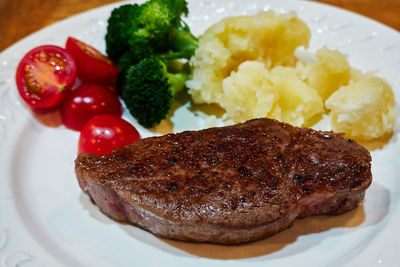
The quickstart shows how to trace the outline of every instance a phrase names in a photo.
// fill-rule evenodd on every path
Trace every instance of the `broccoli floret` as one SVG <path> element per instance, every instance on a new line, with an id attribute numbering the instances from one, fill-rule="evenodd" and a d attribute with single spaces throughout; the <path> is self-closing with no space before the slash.
<path id="1" fill-rule="evenodd" d="M 167 115 L 171 107 L 173 101 L 174 95 L 185 87 L 185 83 L 188 78 L 189 74 L 185 72 L 173 73 L 168 72 L 166 64 L 156 56 L 152 56 L 144 59 L 137 64 L 132 66 L 127 70 L 124 85 L 121 94 L 121 96 L 130 112 L 138 121 L 142 125 L 148 129 L 160 123 Z"/>
<path id="2" fill-rule="evenodd" d="M 181 17 L 188 14 L 187 0 L 150 0 L 142 4 L 127 5 L 114 9 L 108 22 L 106 40 L 107 54 L 118 63 L 120 71 L 117 83 L 118 90 L 127 107 L 133 116 L 144 126 L 149 128 L 154 126 L 166 117 L 171 107 L 174 95 L 184 87 L 190 71 L 187 64 L 182 64 L 181 59 L 190 59 L 198 45 L 198 40 L 190 31 L 189 27 L 182 21 Z"/>
<path id="3" fill-rule="evenodd" d="M 121 56 L 118 62 L 118 66 L 120 70 L 125 71 L 131 66 L 138 63 L 143 59 L 151 56 L 155 54 L 154 53 L 151 49 L 147 47 L 143 47 L 140 51 L 138 50 L 131 49 L 129 50 Z"/>
<path id="4" fill-rule="evenodd" d="M 147 46 L 145 48 L 144 46 L 141 50 L 137 50 L 131 49 L 129 50 L 121 56 L 118 62 L 119 72 L 117 79 L 117 89 L 120 94 L 122 92 L 122 88 L 125 82 L 126 73 L 129 68 L 133 65 L 138 63 L 143 59 L 153 55 L 153 53 L 152 49 Z"/>
<path id="5" fill-rule="evenodd" d="M 137 4 L 130 4 L 126 5 L 123 5 L 117 8 L 113 9 L 110 16 L 108 20 L 108 24 L 107 31 L 105 38 L 106 44 L 106 52 L 109 57 L 117 62 L 124 53 L 129 50 L 129 40 L 133 33 L 133 29 L 137 28 L 137 22 L 135 18 L 139 15 L 140 10 L 140 6 Z"/>
<path id="6" fill-rule="evenodd" d="M 144 46 L 148 51 L 149 49 L 155 54 L 165 54 L 170 58 L 184 58 L 188 59 L 194 54 L 194 50 L 198 47 L 198 39 L 192 35 L 188 26 L 181 20 L 181 16 L 187 15 L 188 11 L 186 0 L 151 0 L 141 5 L 127 5 L 114 9 L 108 22 L 106 39 L 107 53 L 111 58 L 117 61 L 123 54 L 129 50 L 133 50 L 142 51 Z M 142 53 L 137 53 L 139 56 L 135 61 L 142 59 Z"/>

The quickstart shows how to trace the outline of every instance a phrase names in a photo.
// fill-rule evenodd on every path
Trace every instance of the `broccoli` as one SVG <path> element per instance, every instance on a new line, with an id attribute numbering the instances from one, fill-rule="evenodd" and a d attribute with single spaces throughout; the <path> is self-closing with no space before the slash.
<path id="1" fill-rule="evenodd" d="M 147 56 L 149 50 L 153 54 L 165 54 L 165 59 L 182 58 L 188 59 L 194 54 L 194 50 L 198 47 L 198 39 L 191 33 L 189 28 L 181 19 L 181 15 L 187 15 L 188 11 L 186 0 L 151 0 L 140 5 L 135 4 L 122 6 L 113 10 L 109 19 L 108 24 L 106 38 L 106 51 L 110 58 L 118 62 L 121 56 L 130 50 L 136 51 L 136 57 L 133 61 L 139 61 Z"/>
<path id="2" fill-rule="evenodd" d="M 148 48 L 144 48 L 139 51 L 137 50 L 131 49 L 124 53 L 120 58 L 118 62 L 118 66 L 121 71 L 125 71 L 131 66 L 138 63 L 143 59 L 151 56 L 155 54 L 153 52 L 150 48 L 146 47 Z"/>
<path id="3" fill-rule="evenodd" d="M 198 40 L 191 32 L 189 27 L 185 23 L 180 27 L 174 28 L 170 30 L 169 35 L 169 39 L 172 44 L 172 56 L 170 55 L 167 59 L 176 59 L 181 58 L 190 59 L 193 55 L 198 46 Z M 171 50 L 170 53 L 171 55 Z"/>
<path id="4" fill-rule="evenodd" d="M 165 119 L 171 107 L 173 101 L 174 95 L 185 87 L 185 83 L 188 78 L 189 74 L 187 70 L 180 68 L 178 73 L 172 73 L 168 71 L 167 66 L 168 63 L 164 63 L 161 59 L 156 56 L 151 56 L 142 60 L 135 65 L 132 65 L 126 72 L 125 82 L 121 92 L 121 96 L 130 112 L 138 121 L 142 125 L 147 128 L 151 128 L 161 122 L 161 120 Z"/>
<path id="5" fill-rule="evenodd" d="M 132 30 L 137 27 L 136 22 L 134 18 L 138 16 L 141 7 L 137 4 L 130 4 L 128 5 L 123 5 L 117 8 L 112 11 L 108 22 L 107 32 L 105 37 L 106 45 L 106 52 L 109 57 L 113 60 L 117 62 L 124 53 L 129 50 L 129 40 Z"/>
<path id="6" fill-rule="evenodd" d="M 181 17 L 188 14 L 187 4 L 186 0 L 151 0 L 143 4 L 142 14 L 138 18 L 139 21 L 143 21 L 142 27 L 138 32 L 140 37 L 147 36 L 147 40 L 155 40 L 150 43 L 156 52 L 169 53 L 169 59 L 175 58 L 183 58 L 190 59 L 198 45 L 198 40 L 190 31 L 189 27 L 182 21 Z M 132 44 L 134 43 L 136 38 L 131 39 Z M 139 43 L 141 40 L 139 37 Z"/>
<path id="7" fill-rule="evenodd" d="M 117 84 L 116 84 L 118 92 L 121 93 L 122 91 L 123 86 L 125 83 L 125 79 L 127 70 L 133 65 L 138 63 L 143 59 L 153 55 L 153 51 L 146 46 L 143 49 L 139 50 L 135 50 L 131 49 L 124 53 L 120 58 L 118 62 L 119 72 L 117 79 Z"/>
<path id="8" fill-rule="evenodd" d="M 191 32 L 188 26 L 182 21 L 181 17 L 188 14 L 187 0 L 150 0 L 140 5 L 136 4 L 122 6 L 113 10 L 108 21 L 106 39 L 106 51 L 110 58 L 117 62 L 120 70 L 117 83 L 118 90 L 128 109 L 134 117 L 138 119 L 139 123 L 148 128 L 153 127 L 166 117 L 171 107 L 174 95 L 184 87 L 190 71 L 187 67 L 188 65 L 181 62 L 182 59 L 189 60 L 193 55 L 198 45 L 198 40 Z"/>

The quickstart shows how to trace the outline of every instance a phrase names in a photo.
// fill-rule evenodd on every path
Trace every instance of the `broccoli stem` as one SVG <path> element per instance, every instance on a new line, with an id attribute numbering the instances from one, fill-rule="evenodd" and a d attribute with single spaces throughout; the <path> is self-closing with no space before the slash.
<path id="1" fill-rule="evenodd" d="M 167 64 L 161 61 L 158 62 L 161 64 L 162 71 L 167 79 L 170 86 L 170 90 L 172 95 L 173 96 L 180 91 L 185 87 L 185 83 L 188 79 L 189 78 L 189 74 L 185 72 L 174 73 L 170 73 L 167 67 Z M 175 62 L 175 65 L 181 65 L 182 70 L 180 71 L 184 71 L 183 68 L 184 64 L 183 64 L 179 62 Z"/>
<path id="2" fill-rule="evenodd" d="M 184 88 L 185 88 L 185 83 L 188 79 L 188 74 L 183 73 L 171 74 L 169 73 L 166 75 L 168 79 L 168 83 L 170 84 L 170 88 L 172 96 L 176 95 L 176 94 Z"/>
<path id="3" fill-rule="evenodd" d="M 172 29 L 170 33 L 170 38 L 171 40 L 174 53 L 171 54 L 167 56 L 168 59 L 172 59 L 183 58 L 189 59 L 193 56 L 195 51 L 198 46 L 198 39 L 190 32 L 189 28 L 185 25 L 184 27 L 176 28 Z"/>

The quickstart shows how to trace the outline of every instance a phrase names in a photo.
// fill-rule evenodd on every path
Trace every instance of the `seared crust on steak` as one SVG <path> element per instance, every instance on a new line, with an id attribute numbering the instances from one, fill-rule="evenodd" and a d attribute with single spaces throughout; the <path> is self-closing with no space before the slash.
<path id="1" fill-rule="evenodd" d="M 362 201 L 365 191 L 371 182 L 371 157 L 367 150 L 353 141 L 345 139 L 342 134 L 337 134 L 296 127 L 270 119 L 256 119 L 244 123 L 231 126 L 179 133 L 143 139 L 119 149 L 107 155 L 80 154 L 76 161 L 76 173 L 81 189 L 88 194 L 104 213 L 116 220 L 132 223 L 163 237 L 189 241 L 234 244 L 252 241 L 272 235 L 290 226 L 295 218 L 318 214 L 339 214 L 353 209 Z"/>

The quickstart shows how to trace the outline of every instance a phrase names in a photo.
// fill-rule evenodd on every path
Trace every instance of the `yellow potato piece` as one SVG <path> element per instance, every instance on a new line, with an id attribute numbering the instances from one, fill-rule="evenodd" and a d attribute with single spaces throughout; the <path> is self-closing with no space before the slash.
<path id="1" fill-rule="evenodd" d="M 246 61 L 257 61 L 261 62 L 269 69 L 276 65 L 292 65 L 295 59 L 294 52 L 298 46 L 302 46 L 307 47 L 311 36 L 310 31 L 306 24 L 293 13 L 285 14 L 277 14 L 271 11 L 267 11 L 250 16 L 229 17 L 210 27 L 199 39 L 199 46 L 191 60 L 192 66 L 192 74 L 191 78 L 187 83 L 188 91 L 195 103 L 217 103 L 223 106 L 220 102 L 223 94 L 222 84 L 224 79 L 230 76 L 233 71 L 237 71 L 240 64 Z M 242 88 L 242 90 L 247 90 L 247 88 Z"/>
<path id="2" fill-rule="evenodd" d="M 249 16 L 229 17 L 211 26 L 199 39 L 199 46 L 191 60 L 192 66 L 191 78 L 187 82 L 188 91 L 195 103 L 216 103 L 227 111 L 227 119 L 239 122 L 260 117 L 269 117 L 298 126 L 311 126 L 325 111 L 324 106 L 331 111 L 332 127 L 335 132 L 345 132 L 348 137 L 363 140 L 369 140 L 381 137 L 393 131 L 396 115 L 393 91 L 387 83 L 380 79 L 351 67 L 345 55 L 338 51 L 324 47 L 316 51 L 314 62 L 302 62 L 294 56 L 295 50 L 302 46 L 307 49 L 311 35 L 308 27 L 294 12 L 287 14 L 279 14 L 269 11 Z"/>
<path id="3" fill-rule="evenodd" d="M 348 85 L 350 78 L 351 68 L 345 56 L 341 52 L 324 47 L 316 52 L 317 61 L 315 62 L 303 65 L 299 63 L 297 70 L 307 83 L 312 87 L 316 89 L 324 101 L 334 92 L 342 86 Z"/>
<path id="4" fill-rule="evenodd" d="M 274 104 L 279 97 L 278 92 L 270 80 L 268 71 L 266 69 L 263 63 L 255 61 L 246 61 L 240 65 L 238 71 L 233 73 L 223 81 L 223 92 L 221 97 L 220 104 L 227 112 L 228 116 L 236 122 L 240 122 L 254 118 L 265 117 L 272 109 Z"/>
<path id="5" fill-rule="evenodd" d="M 331 111 L 332 129 L 337 132 L 345 132 L 347 137 L 367 141 L 381 137 L 386 135 L 392 133 L 395 125 L 396 113 L 394 95 L 392 89 L 386 82 L 379 78 L 368 75 L 357 75 L 358 80 L 351 83 L 347 86 L 340 89 L 331 95 L 325 103 L 326 107 Z"/>
<path id="6" fill-rule="evenodd" d="M 277 106 L 270 115 L 271 118 L 277 119 L 291 124 L 297 126 L 302 126 L 310 119 L 324 112 L 324 107 L 323 102 L 317 91 L 302 81 L 296 74 L 295 68 L 277 66 L 271 72 L 271 80 L 279 94 L 279 98 L 277 102 Z"/>

